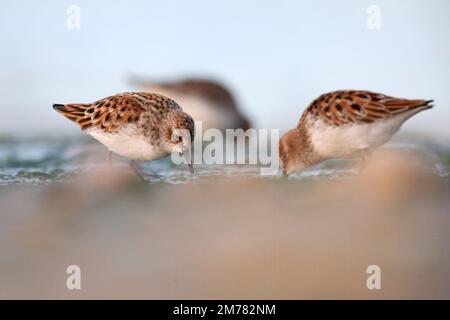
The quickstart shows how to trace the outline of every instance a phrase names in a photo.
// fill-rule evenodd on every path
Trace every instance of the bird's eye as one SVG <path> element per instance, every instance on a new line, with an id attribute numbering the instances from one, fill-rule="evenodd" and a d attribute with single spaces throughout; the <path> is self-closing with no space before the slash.
<path id="1" fill-rule="evenodd" d="M 182 137 L 180 135 L 178 138 L 178 142 L 181 142 L 182 141 Z"/>

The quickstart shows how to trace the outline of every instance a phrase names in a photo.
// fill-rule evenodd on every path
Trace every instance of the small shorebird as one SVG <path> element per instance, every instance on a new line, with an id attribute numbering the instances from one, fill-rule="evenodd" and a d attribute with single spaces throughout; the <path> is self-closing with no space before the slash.
<path id="1" fill-rule="evenodd" d="M 131 159 L 131 168 L 138 177 L 143 180 L 142 176 L 134 160 L 153 160 L 162 158 L 173 152 L 179 152 L 184 156 L 191 172 L 194 172 L 190 156 L 191 152 L 190 148 L 194 135 L 194 122 L 191 116 L 184 112 L 180 106 L 173 100 L 159 94 L 136 92 L 130 92 L 107 97 L 92 103 L 82 104 L 54 104 L 53 108 L 70 120 L 77 123 L 87 133 L 102 143 L 110 150 L 109 157 L 110 165 L 112 152 Z"/>
<path id="2" fill-rule="evenodd" d="M 280 139 L 279 146 L 280 163 L 285 175 L 301 171 L 322 161 L 334 158 L 343 158 L 362 157 L 365 161 L 374 150 L 387 142 L 399 129 L 404 122 L 417 113 L 433 107 L 432 100 L 412 100 L 392 97 L 382 94 L 366 91 L 350 91 L 336 91 L 322 95 L 311 103 L 301 116 L 296 128 L 289 131 Z"/>
<path id="3" fill-rule="evenodd" d="M 202 121 L 203 129 L 216 128 L 221 130 L 228 129 L 240 129 L 247 130 L 250 126 L 249 122 L 242 114 L 239 110 L 235 99 L 230 91 L 223 85 L 213 80 L 197 78 L 199 79 L 186 79 L 175 81 L 156 81 L 135 79 L 131 81 L 141 89 L 147 91 L 160 93 L 173 98 L 180 103 L 187 112 L 197 121 Z"/>

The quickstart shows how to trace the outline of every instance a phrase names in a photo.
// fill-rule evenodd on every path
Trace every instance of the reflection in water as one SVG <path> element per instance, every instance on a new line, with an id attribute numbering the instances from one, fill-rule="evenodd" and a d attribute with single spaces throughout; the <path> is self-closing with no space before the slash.
<path id="1" fill-rule="evenodd" d="M 450 298 L 450 254 L 447 247 L 450 240 L 449 158 L 445 148 L 407 147 L 380 150 L 367 167 L 360 168 L 358 162 L 332 161 L 286 179 L 279 176 L 261 177 L 256 166 L 199 166 L 195 177 L 191 177 L 186 168 L 174 166 L 167 160 L 144 164 L 149 184 L 141 184 L 129 173 L 126 164 L 117 159 L 112 169 L 106 167 L 106 150 L 83 141 L 2 143 L 0 150 L 0 298 L 432 298 Z M 65 289 L 66 266 L 78 264 L 82 271 L 82 291 L 76 292 Z M 373 264 L 380 265 L 382 273 L 382 291 L 369 291 L 366 287 L 366 267 Z"/>

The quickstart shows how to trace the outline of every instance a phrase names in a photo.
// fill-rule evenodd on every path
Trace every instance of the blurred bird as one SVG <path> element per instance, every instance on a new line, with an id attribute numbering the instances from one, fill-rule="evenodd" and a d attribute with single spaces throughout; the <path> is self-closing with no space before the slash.
<path id="1" fill-rule="evenodd" d="M 399 129 L 404 122 L 417 113 L 433 107 L 432 100 L 411 100 L 391 97 L 386 95 L 367 91 L 336 91 L 322 95 L 310 104 L 301 117 L 296 128 L 289 131 L 280 139 L 279 146 L 280 163 L 285 175 L 305 169 L 327 159 L 361 157 L 366 160 L 374 150 L 387 142 Z"/>
<path id="2" fill-rule="evenodd" d="M 206 79 L 187 79 L 176 81 L 148 81 L 134 78 L 131 82 L 142 90 L 159 93 L 173 98 L 180 103 L 187 112 L 197 121 L 202 121 L 202 125 L 204 129 L 215 128 L 222 130 L 227 129 L 239 129 L 247 130 L 250 126 L 249 122 L 241 113 L 238 109 L 235 99 L 229 90 L 224 86 L 218 82 Z"/>
<path id="3" fill-rule="evenodd" d="M 192 174 L 193 172 L 190 147 L 194 136 L 194 122 L 191 116 L 184 112 L 180 106 L 173 100 L 159 94 L 136 92 L 129 92 L 107 97 L 92 103 L 82 104 L 54 104 L 53 108 L 70 120 L 79 124 L 84 131 L 102 143 L 110 150 L 109 157 L 110 165 L 112 152 L 131 159 L 131 169 L 143 181 L 143 177 L 134 160 L 153 160 L 162 158 L 173 152 L 179 152 L 184 156 Z"/>

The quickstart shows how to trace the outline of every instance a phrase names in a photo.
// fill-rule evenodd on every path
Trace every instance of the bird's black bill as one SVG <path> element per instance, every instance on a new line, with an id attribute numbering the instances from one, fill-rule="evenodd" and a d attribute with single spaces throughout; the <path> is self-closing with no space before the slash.
<path id="1" fill-rule="evenodd" d="M 185 161 L 188 166 L 190 172 L 193 176 L 195 173 L 194 168 L 193 166 L 190 152 L 189 151 L 187 152 L 182 152 L 181 154 L 184 158 Z"/>
<path id="2" fill-rule="evenodd" d="M 187 165 L 188 165 L 189 170 L 192 175 L 196 174 L 195 173 L 195 171 L 192 163 L 188 163 Z"/>

